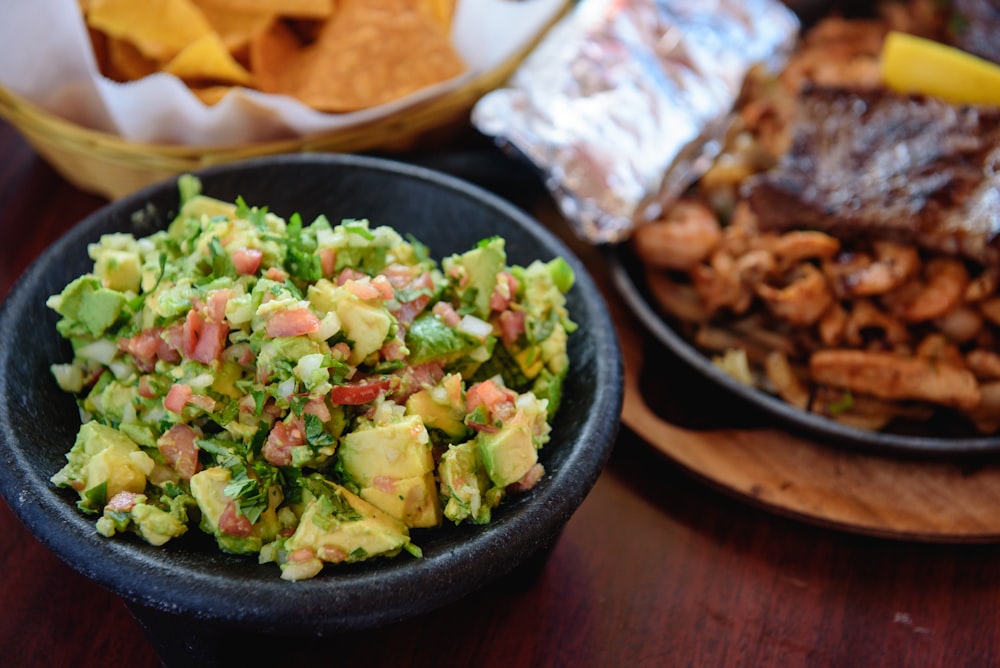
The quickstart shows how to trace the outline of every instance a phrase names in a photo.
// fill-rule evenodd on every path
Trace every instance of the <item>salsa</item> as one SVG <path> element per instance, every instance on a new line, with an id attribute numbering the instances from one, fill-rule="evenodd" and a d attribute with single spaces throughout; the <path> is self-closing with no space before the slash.
<path id="1" fill-rule="evenodd" d="M 94 516 L 100 535 L 133 534 L 159 546 L 195 527 L 212 535 L 223 552 L 258 555 L 260 563 L 277 563 L 285 580 L 314 577 L 325 565 L 421 551 L 411 540 L 410 529 L 433 529 L 447 522 L 485 524 L 506 496 L 528 491 L 546 474 L 537 453 L 547 442 L 569 364 L 566 340 L 575 328 L 564 303 L 575 276 L 563 258 L 511 267 L 502 237 L 487 237 L 465 252 L 435 260 L 420 241 L 362 219 L 333 222 L 321 215 L 307 224 L 297 213 L 287 219 L 238 198 L 232 203 L 205 196 L 196 177 L 179 178 L 180 211 L 166 229 L 145 237 L 109 233 L 87 248 L 94 267 L 46 302 L 60 317 L 56 330 L 72 344 L 73 360 L 51 366 L 60 388 L 76 396 L 83 422 L 64 465 L 51 482 L 77 491 L 80 511 Z"/>

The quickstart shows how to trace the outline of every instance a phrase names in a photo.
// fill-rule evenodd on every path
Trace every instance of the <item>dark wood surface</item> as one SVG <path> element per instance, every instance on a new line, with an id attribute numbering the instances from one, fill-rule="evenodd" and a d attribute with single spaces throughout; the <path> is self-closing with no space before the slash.
<path id="1" fill-rule="evenodd" d="M 948 545 L 871 538 L 822 528 L 775 515 L 705 485 L 624 427 L 607 468 L 546 559 L 524 567 L 469 598 L 418 619 L 363 633 L 323 638 L 219 638 L 216 654 L 247 665 L 706 666 L 984 666 L 1000 664 L 1000 545 Z M 82 577 L 37 542 L 0 501 L 0 666 L 156 666 L 161 658 L 124 601 Z M 76 191 L 50 169 L 7 124 L 0 127 L 0 300 L 29 262 L 62 232 L 104 203 L 101 199 Z M 688 387 L 663 401 L 691 395 Z"/>

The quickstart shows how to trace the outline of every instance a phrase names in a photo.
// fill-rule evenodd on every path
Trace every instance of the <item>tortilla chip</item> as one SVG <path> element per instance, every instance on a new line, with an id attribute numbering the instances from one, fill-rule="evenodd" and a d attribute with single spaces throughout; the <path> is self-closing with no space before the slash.
<path id="1" fill-rule="evenodd" d="M 322 112 L 348 112 L 384 104 L 459 75 L 467 67 L 449 40 L 457 0 L 79 0 L 101 72 L 118 81 L 132 81 L 161 70 L 179 76 L 206 104 L 215 104 L 234 86 L 254 87 L 263 92 L 291 96 Z"/>
<path id="2" fill-rule="evenodd" d="M 243 12 L 272 14 L 291 17 L 324 18 L 330 17 L 334 13 L 335 5 L 335 0 L 208 0 L 212 5 L 221 10 L 229 10 Z"/>
<path id="3" fill-rule="evenodd" d="M 457 0 L 416 0 L 416 11 L 430 21 L 440 26 L 445 34 L 449 34 L 452 26 Z"/>
<path id="4" fill-rule="evenodd" d="M 289 25 L 283 21 L 276 21 L 265 31 L 252 39 L 249 49 L 249 57 L 250 69 L 254 74 L 257 88 L 265 92 L 275 92 L 281 84 L 282 79 L 303 48 L 303 44 Z"/>
<path id="5" fill-rule="evenodd" d="M 130 42 L 123 39 L 112 37 L 106 37 L 107 63 L 106 68 L 102 70 L 110 79 L 121 82 L 133 81 L 158 71 L 159 65 L 156 61 L 146 57 Z"/>
<path id="6" fill-rule="evenodd" d="M 335 14 L 324 26 L 317 41 L 291 57 L 284 75 L 268 77 L 266 91 L 294 96 L 317 110 L 331 112 L 347 112 L 387 103 L 458 75 L 465 69 L 465 65 L 438 24 L 422 15 L 408 0 L 341 0 Z"/>
<path id="7" fill-rule="evenodd" d="M 196 5 L 200 8 L 212 28 L 220 37 L 230 53 L 236 54 L 246 49 L 253 37 L 265 31 L 276 18 L 277 14 L 269 12 L 244 11 L 218 6 L 214 0 L 194 0 Z"/>
<path id="8" fill-rule="evenodd" d="M 163 67 L 162 71 L 172 74 L 186 81 L 213 81 L 248 86 L 252 84 L 252 75 L 233 58 L 217 33 L 210 32 L 189 45 Z"/>
<path id="9" fill-rule="evenodd" d="M 127 40 L 133 43 L 145 57 L 162 62 L 170 59 L 187 46 L 207 33 L 211 32 L 211 27 L 203 14 L 191 0 L 144 0 L 140 2 L 133 0 L 91 0 L 87 16 L 90 26 L 99 29 L 109 36 Z"/>
<path id="10" fill-rule="evenodd" d="M 110 69 L 108 46 L 108 37 L 100 31 L 87 26 L 87 30 L 89 39 L 98 69 L 102 73 L 106 75 Z"/>
<path id="11" fill-rule="evenodd" d="M 232 86 L 216 85 L 217 86 L 195 87 L 191 88 L 192 92 L 205 104 L 209 106 L 215 105 L 219 102 L 232 90 Z"/>

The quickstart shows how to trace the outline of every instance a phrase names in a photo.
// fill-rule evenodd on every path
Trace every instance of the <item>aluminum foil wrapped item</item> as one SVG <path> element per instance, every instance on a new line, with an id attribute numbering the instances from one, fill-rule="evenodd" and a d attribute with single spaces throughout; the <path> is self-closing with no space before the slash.
<path id="1" fill-rule="evenodd" d="M 549 188 L 580 238 L 595 244 L 625 240 L 636 224 L 656 218 L 706 170 L 719 151 L 745 76 L 752 66 L 762 64 L 776 70 L 783 67 L 798 35 L 799 21 L 779 0 L 583 0 L 550 31 L 504 87 L 485 95 L 473 109 L 472 122 L 482 133 L 495 137 L 499 144 L 523 155 L 544 173 Z"/>

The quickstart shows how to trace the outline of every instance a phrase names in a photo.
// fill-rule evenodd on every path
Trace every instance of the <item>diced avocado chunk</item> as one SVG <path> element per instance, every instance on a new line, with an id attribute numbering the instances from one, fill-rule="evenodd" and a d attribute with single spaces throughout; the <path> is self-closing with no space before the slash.
<path id="1" fill-rule="evenodd" d="M 295 531 L 285 542 L 285 550 L 290 558 L 281 564 L 282 578 L 293 581 L 313 577 L 322 569 L 323 562 L 356 562 L 380 555 L 393 556 L 402 548 L 411 550 L 409 533 L 405 524 L 337 484 L 325 480 L 319 483 L 326 489 L 308 501 Z"/>
<path id="2" fill-rule="evenodd" d="M 443 513 L 446 518 L 457 524 L 467 519 L 477 524 L 487 524 L 491 518 L 491 509 L 497 506 L 503 495 L 503 489 L 492 487 L 479 455 L 479 450 L 475 441 L 468 441 L 457 445 L 451 445 L 441 458 L 439 468 L 441 494 L 445 502 Z"/>
<path id="3" fill-rule="evenodd" d="M 209 218 L 217 217 L 223 217 L 227 219 L 231 219 L 235 216 L 237 209 L 235 204 L 202 195 L 199 193 L 190 193 L 188 198 L 184 202 L 180 216 L 198 217 L 205 216 Z"/>
<path id="4" fill-rule="evenodd" d="M 162 545 L 170 539 L 184 534 L 187 529 L 186 524 L 170 513 L 153 505 L 142 503 L 135 506 L 131 513 L 133 521 L 137 525 L 140 534 L 146 541 L 155 546 Z"/>
<path id="5" fill-rule="evenodd" d="M 118 320 L 126 301 L 125 296 L 117 291 L 106 288 L 101 285 L 100 279 L 92 274 L 86 274 L 74 280 L 58 295 L 48 298 L 47 305 L 63 317 L 58 326 L 59 331 L 65 335 L 83 335 L 88 334 L 93 337 L 99 337 Z"/>
<path id="6" fill-rule="evenodd" d="M 321 343 L 304 336 L 290 336 L 263 340 L 257 358 L 258 372 L 265 375 L 276 374 L 281 378 L 289 374 L 280 372 L 287 366 L 293 367 L 304 356 L 315 354 L 323 354 L 323 347 Z"/>
<path id="7" fill-rule="evenodd" d="M 394 517 L 401 520 L 407 527 L 422 528 L 434 527 L 441 524 L 442 513 L 433 472 L 429 472 L 421 476 L 416 476 L 398 479 L 377 476 L 372 485 L 361 489 L 362 498 Z"/>
<path id="8" fill-rule="evenodd" d="M 50 479 L 56 485 L 72 487 L 80 493 L 82 508 L 99 512 L 105 500 L 122 491 L 139 493 L 145 490 L 148 475 L 153 471 L 155 463 L 137 444 L 120 431 L 94 421 L 90 421 L 81 426 L 73 446 L 66 455 L 68 463 Z M 103 499 L 96 499 L 88 495 L 88 491 L 104 485 Z"/>
<path id="9" fill-rule="evenodd" d="M 493 237 L 482 241 L 474 248 L 460 255 L 454 255 L 443 259 L 442 266 L 448 276 L 458 275 L 463 304 L 469 304 L 473 309 L 473 314 L 483 319 L 487 318 L 490 312 L 490 300 L 496 285 L 497 275 L 506 269 L 505 241 L 500 237 Z"/>
<path id="10" fill-rule="evenodd" d="M 352 365 L 360 364 L 367 357 L 381 348 L 385 342 L 393 325 L 393 318 L 383 307 L 364 303 L 352 295 L 349 299 L 342 300 L 339 304 L 336 312 L 345 335 L 353 342 L 347 362 Z"/>
<path id="11" fill-rule="evenodd" d="M 109 289 L 124 292 L 138 292 L 142 276 L 142 266 L 140 257 L 137 251 L 113 249 L 102 249 L 95 261 L 94 271 L 101 280 L 103 285 Z"/>
<path id="12" fill-rule="evenodd" d="M 169 501 L 167 508 L 162 508 L 149 503 L 146 494 L 138 494 L 134 499 L 132 508 L 128 510 L 118 509 L 110 505 L 105 507 L 103 515 L 96 523 L 97 532 L 107 537 L 132 529 L 151 545 L 161 546 L 172 538 L 183 535 L 187 530 L 187 506 L 194 501 L 187 494 L 180 494 Z"/>
<path id="13" fill-rule="evenodd" d="M 326 279 L 322 279 L 308 289 L 307 296 L 311 305 L 324 314 L 335 313 L 345 336 L 352 342 L 352 351 L 348 359 L 348 363 L 355 366 L 365 360 L 368 356 L 382 348 L 395 322 L 393 317 L 381 304 L 367 303 L 342 286 L 338 286 Z"/>
<path id="14" fill-rule="evenodd" d="M 220 525 L 222 519 L 233 499 L 224 492 L 232 479 L 230 470 L 223 467 L 210 467 L 195 474 L 190 481 L 191 492 L 202 514 L 200 528 L 207 533 L 214 535 L 219 546 L 224 551 L 234 553 L 244 553 L 259 552 L 263 544 L 274 539 L 281 527 L 276 510 L 282 499 L 280 489 L 274 486 L 270 491 L 269 507 L 263 511 L 247 536 L 237 536 L 226 532 Z"/>
<path id="15" fill-rule="evenodd" d="M 504 487 L 520 480 L 537 462 L 537 451 L 531 437 L 531 424 L 526 420 L 515 417 L 500 430 L 494 433 L 480 432 L 476 438 L 483 464 L 490 479 L 497 486 Z"/>
<path id="16" fill-rule="evenodd" d="M 190 481 L 191 492 L 201 511 L 201 528 L 208 533 L 217 534 L 221 517 L 231 499 L 225 495 L 224 491 L 231 479 L 231 474 L 229 470 L 222 467 L 213 467 L 204 469 L 193 476 Z"/>
<path id="17" fill-rule="evenodd" d="M 441 521 L 440 503 L 433 477 L 434 465 L 429 436 L 419 416 L 409 415 L 383 425 L 362 426 L 344 436 L 338 448 L 338 454 L 343 470 L 359 485 L 360 496 L 411 527 L 436 527 Z"/>
<path id="18" fill-rule="evenodd" d="M 406 413 L 419 416 L 427 428 L 440 430 L 453 440 L 463 439 L 468 430 L 464 423 L 465 409 L 462 393 L 462 380 L 459 374 L 448 374 L 437 386 L 420 390 L 409 397 L 406 402 Z"/>

